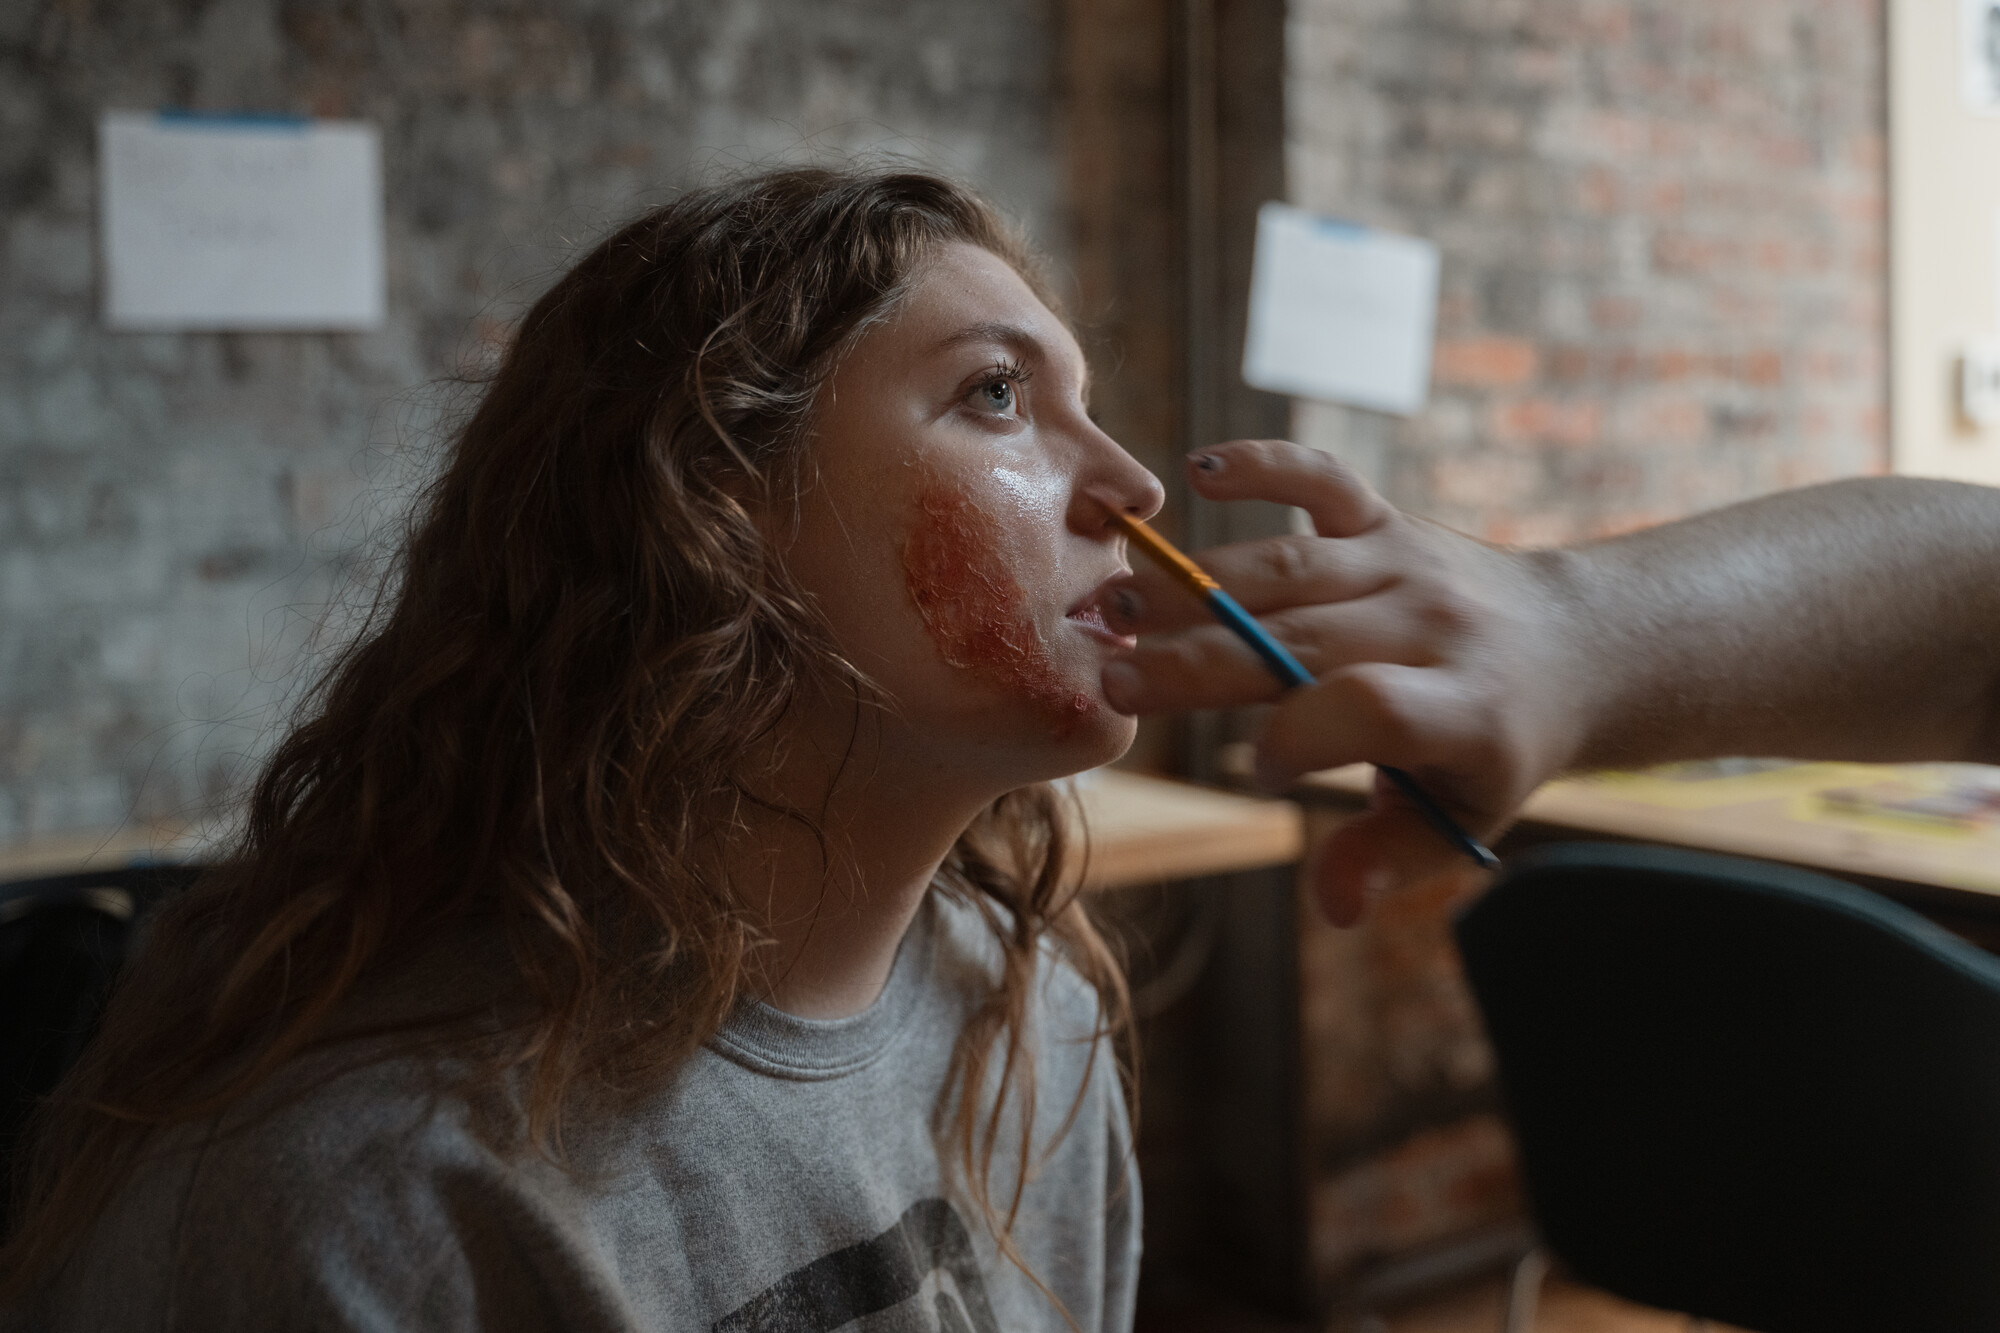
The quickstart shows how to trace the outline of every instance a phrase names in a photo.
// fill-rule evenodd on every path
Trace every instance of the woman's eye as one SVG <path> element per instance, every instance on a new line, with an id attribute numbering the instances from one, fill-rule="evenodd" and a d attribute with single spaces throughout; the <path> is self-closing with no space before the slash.
<path id="1" fill-rule="evenodd" d="M 984 382 L 976 388 L 973 395 L 974 403 L 983 410 L 1006 415 L 1015 411 L 1017 404 L 1016 386 L 1013 380 L 1005 378 L 998 378 Z"/>

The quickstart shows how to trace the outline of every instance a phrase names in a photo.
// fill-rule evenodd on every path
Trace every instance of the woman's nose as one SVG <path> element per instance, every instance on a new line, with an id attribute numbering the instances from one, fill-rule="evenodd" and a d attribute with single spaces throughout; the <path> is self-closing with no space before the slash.
<path id="1" fill-rule="evenodd" d="M 1148 520 L 1165 505 L 1164 485 L 1117 442 L 1093 425 L 1086 447 L 1085 464 L 1077 491 L 1079 506 L 1074 518 L 1079 531 L 1095 531 L 1109 524 L 1106 508 Z"/>

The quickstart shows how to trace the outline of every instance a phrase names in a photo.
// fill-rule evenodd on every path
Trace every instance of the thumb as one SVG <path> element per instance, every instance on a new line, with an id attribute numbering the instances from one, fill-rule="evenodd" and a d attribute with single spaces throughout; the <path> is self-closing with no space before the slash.
<path id="1" fill-rule="evenodd" d="M 1351 926 L 1360 920 L 1373 903 L 1393 891 L 1465 868 L 1461 854 L 1442 839 L 1417 810 L 1397 798 L 1377 797 L 1374 805 L 1337 828 L 1317 847 L 1306 869 L 1306 883 L 1327 918 L 1336 926 Z"/>

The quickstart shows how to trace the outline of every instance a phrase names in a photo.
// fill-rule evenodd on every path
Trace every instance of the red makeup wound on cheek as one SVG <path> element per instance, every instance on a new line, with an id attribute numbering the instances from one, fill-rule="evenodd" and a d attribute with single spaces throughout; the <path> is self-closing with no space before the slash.
<path id="1" fill-rule="evenodd" d="M 942 486 L 929 486 L 917 496 L 918 521 L 902 552 L 908 587 L 928 631 L 948 665 L 978 673 L 1015 696 L 1028 700 L 1049 717 L 1058 739 L 1066 738 L 1092 706 L 1088 697 L 1063 685 L 1028 611 L 1025 594 L 1001 557 L 1005 537 L 996 521 L 959 492 Z"/>

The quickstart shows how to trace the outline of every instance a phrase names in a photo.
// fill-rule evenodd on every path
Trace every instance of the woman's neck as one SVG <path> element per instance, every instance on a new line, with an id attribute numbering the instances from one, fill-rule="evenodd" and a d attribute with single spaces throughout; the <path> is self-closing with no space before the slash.
<path id="1" fill-rule="evenodd" d="M 894 758 L 877 745 L 866 759 L 845 743 L 831 759 L 832 748 L 801 744 L 795 735 L 783 748 L 782 793 L 772 801 L 810 814 L 821 836 L 800 819 L 745 804 L 746 818 L 724 859 L 739 898 L 756 913 L 770 941 L 752 957 L 752 985 L 757 998 L 799 1018 L 830 1019 L 859 1013 L 879 996 L 891 972 L 898 949 L 941 863 L 965 828 L 1001 792 L 974 790 L 959 776 L 925 770 L 924 760 L 907 753 Z"/>

